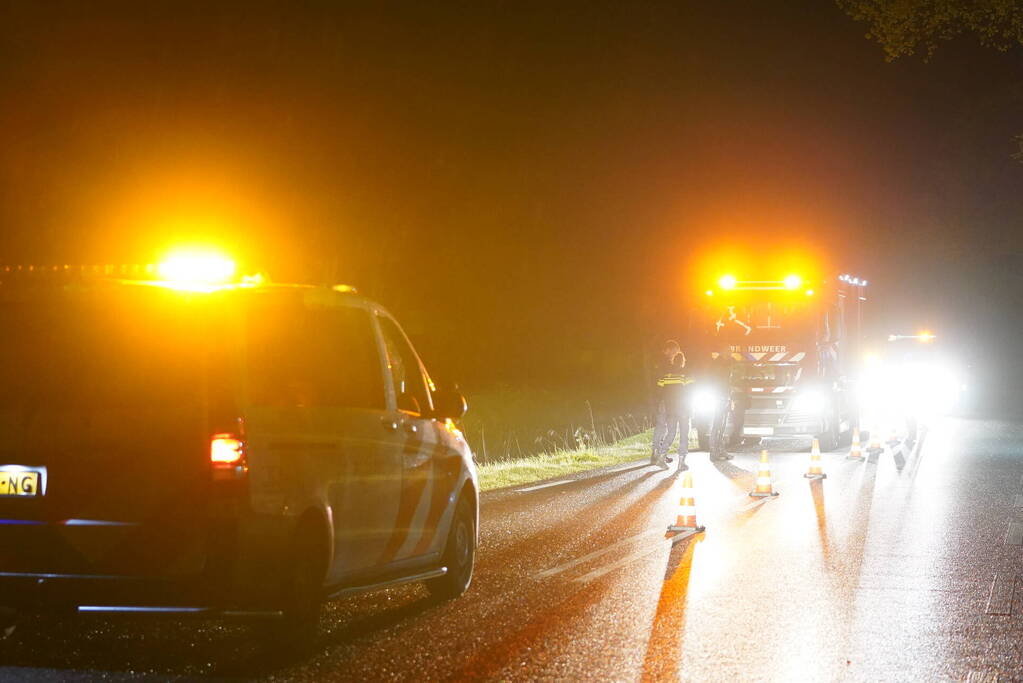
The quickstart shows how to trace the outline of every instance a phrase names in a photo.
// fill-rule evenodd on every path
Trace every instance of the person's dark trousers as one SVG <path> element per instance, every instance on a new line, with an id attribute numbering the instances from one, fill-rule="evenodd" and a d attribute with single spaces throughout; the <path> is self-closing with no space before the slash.
<path id="1" fill-rule="evenodd" d="M 710 455 L 713 457 L 720 457 L 727 454 L 727 450 L 726 429 L 731 402 L 727 396 L 716 403 L 711 427 L 710 438 Z"/>

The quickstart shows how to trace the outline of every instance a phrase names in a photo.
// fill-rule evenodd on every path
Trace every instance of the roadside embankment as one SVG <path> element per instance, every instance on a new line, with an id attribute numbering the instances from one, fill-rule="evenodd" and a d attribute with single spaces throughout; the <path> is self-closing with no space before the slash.
<path id="1" fill-rule="evenodd" d="M 609 445 L 588 447 L 575 450 L 560 450 L 549 453 L 479 465 L 479 474 L 482 492 L 510 486 L 518 486 L 580 472 L 649 458 L 652 440 L 652 429 Z"/>

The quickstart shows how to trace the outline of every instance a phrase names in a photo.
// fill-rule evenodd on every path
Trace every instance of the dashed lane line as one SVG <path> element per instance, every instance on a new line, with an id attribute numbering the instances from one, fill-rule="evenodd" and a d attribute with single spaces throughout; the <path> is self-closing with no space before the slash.
<path id="1" fill-rule="evenodd" d="M 1023 523 L 1014 521 L 1010 523 L 1005 536 L 1004 545 L 1023 545 Z"/>
<path id="2" fill-rule="evenodd" d="M 517 489 L 516 492 L 523 493 L 543 489 L 566 484 L 567 484 L 577 480 L 563 480 L 559 481 L 550 482 L 525 488 Z"/>
<path id="3" fill-rule="evenodd" d="M 993 574 L 988 601 L 985 612 L 986 614 L 1007 616 L 1011 614 L 1016 581 L 1015 575 L 1011 574 Z"/>
<path id="4" fill-rule="evenodd" d="M 652 529 L 641 533 L 618 541 L 598 550 L 570 561 L 546 570 L 540 572 L 535 576 L 538 578 L 548 578 L 564 572 L 574 568 L 631 543 L 637 540 L 651 535 L 664 533 Z"/>
<path id="5" fill-rule="evenodd" d="M 655 543 L 651 547 L 637 551 L 613 563 L 601 567 L 579 577 L 574 580 L 579 583 L 586 583 L 632 563 L 647 556 L 658 549 L 662 543 Z M 672 545 L 700 532 L 694 530 L 680 533 L 668 539 Z"/>

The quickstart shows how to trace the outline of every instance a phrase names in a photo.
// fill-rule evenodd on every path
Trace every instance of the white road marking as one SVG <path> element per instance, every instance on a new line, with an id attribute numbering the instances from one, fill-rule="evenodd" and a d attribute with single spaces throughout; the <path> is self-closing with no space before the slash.
<path id="1" fill-rule="evenodd" d="M 516 492 L 527 492 L 562 485 L 569 483 L 577 480 L 563 480 L 559 481 L 551 482 L 534 486 L 518 489 L 517 488 Z"/>
<path id="2" fill-rule="evenodd" d="M 1009 524 L 1004 541 L 1004 545 L 1023 545 L 1023 523 L 1017 522 L 1013 522 Z"/>
<path id="3" fill-rule="evenodd" d="M 966 679 L 967 683 L 998 683 L 998 675 L 996 672 L 984 671 L 970 671 L 968 674 Z"/>
<path id="4" fill-rule="evenodd" d="M 538 578 L 547 578 L 563 572 L 590 561 L 598 557 L 637 540 L 651 535 L 662 533 L 652 529 L 618 541 L 612 544 L 593 552 L 549 569 L 540 572 L 535 576 Z"/>
<path id="5" fill-rule="evenodd" d="M 745 512 L 753 509 L 773 500 L 777 499 L 778 496 L 771 496 L 767 497 L 761 498 L 757 500 L 739 508 L 734 512 L 738 513 Z"/>
<path id="6" fill-rule="evenodd" d="M 1013 597 L 1015 586 L 1015 575 L 994 574 L 992 579 L 987 606 L 985 612 L 991 615 L 1010 615 L 1012 610 Z"/>
<path id="7" fill-rule="evenodd" d="M 615 562 L 592 571 L 582 576 L 575 579 L 576 582 L 585 583 L 630 564 L 645 557 L 658 549 L 662 543 L 655 543 L 650 547 L 633 553 Z M 686 534 L 691 536 L 693 532 L 684 532 Z M 674 543 L 675 538 L 671 539 Z"/>
<path id="8" fill-rule="evenodd" d="M 584 481 L 590 477 L 579 479 L 572 479 L 558 480 L 524 488 L 516 489 L 515 492 L 527 492 L 566 484 L 578 481 Z M 595 476 L 639 468 L 643 466 L 642 461 L 636 461 L 612 468 L 596 472 Z"/>

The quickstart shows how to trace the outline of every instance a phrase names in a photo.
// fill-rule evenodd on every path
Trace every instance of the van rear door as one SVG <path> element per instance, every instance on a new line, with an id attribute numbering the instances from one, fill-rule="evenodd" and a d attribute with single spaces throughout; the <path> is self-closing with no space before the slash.
<path id="1" fill-rule="evenodd" d="M 184 293 L 153 287 L 108 284 L 94 287 L 65 287 L 0 293 L 0 546 L 0 572 L 163 577 L 178 577 L 199 574 L 204 562 L 203 520 L 209 483 L 208 380 L 211 358 L 208 295 Z"/>

